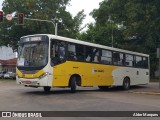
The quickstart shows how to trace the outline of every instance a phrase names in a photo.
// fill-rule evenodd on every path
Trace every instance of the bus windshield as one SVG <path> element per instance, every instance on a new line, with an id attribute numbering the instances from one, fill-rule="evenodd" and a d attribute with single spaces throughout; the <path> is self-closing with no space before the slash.
<path id="1" fill-rule="evenodd" d="M 39 42 L 34 42 L 24 43 L 20 44 L 19 53 L 18 60 L 17 62 L 18 66 L 26 66 L 30 67 L 28 66 L 34 67 L 45 66 L 47 64 L 48 60 L 48 44 L 46 42 L 42 41 L 37 41 Z"/>

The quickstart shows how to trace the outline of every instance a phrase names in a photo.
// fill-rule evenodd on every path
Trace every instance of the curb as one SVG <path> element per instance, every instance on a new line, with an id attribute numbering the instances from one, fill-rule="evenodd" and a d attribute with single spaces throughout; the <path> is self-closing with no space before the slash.
<path id="1" fill-rule="evenodd" d="M 141 94 L 152 95 L 160 95 L 160 92 L 141 92 L 133 91 L 129 91 L 129 93 Z"/>

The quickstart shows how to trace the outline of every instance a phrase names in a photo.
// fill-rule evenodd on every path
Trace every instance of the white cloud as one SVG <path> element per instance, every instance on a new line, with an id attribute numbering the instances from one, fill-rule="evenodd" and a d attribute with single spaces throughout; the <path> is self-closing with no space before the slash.
<path id="1" fill-rule="evenodd" d="M 91 23 L 89 22 L 94 22 L 94 19 L 90 16 L 89 15 L 91 11 L 92 13 L 93 9 L 95 9 L 99 8 L 99 3 L 103 1 L 104 0 L 71 0 L 71 6 L 68 6 L 67 9 L 70 13 L 74 16 L 80 11 L 84 9 L 84 13 L 87 15 L 85 21 L 84 19 L 84 23 L 82 24 Z"/>
<path id="2" fill-rule="evenodd" d="M 0 10 L 2 10 L 2 6 L 3 0 L 0 0 Z"/>

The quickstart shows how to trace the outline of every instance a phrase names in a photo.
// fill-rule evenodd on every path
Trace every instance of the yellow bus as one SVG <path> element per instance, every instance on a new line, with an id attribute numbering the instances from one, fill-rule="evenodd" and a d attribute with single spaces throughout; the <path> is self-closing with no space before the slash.
<path id="1" fill-rule="evenodd" d="M 123 89 L 128 90 L 132 85 L 149 84 L 149 55 L 110 47 L 105 46 L 82 41 L 48 34 L 37 34 L 33 35 L 25 36 L 20 38 L 16 72 L 17 74 L 16 80 L 18 85 L 19 84 L 30 87 L 43 87 L 45 92 L 49 92 L 52 87 L 70 87 L 72 93 L 76 92 L 76 86 L 97 86 L 101 89 L 104 90 L 112 86 L 122 86 Z"/>

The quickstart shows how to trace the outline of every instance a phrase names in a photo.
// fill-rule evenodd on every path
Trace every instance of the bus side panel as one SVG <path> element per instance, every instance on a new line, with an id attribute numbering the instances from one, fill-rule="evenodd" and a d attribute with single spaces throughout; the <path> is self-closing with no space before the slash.
<path id="1" fill-rule="evenodd" d="M 147 69 L 134 68 L 124 67 L 120 67 L 122 68 L 118 68 L 113 71 L 114 80 L 114 84 L 112 85 L 121 86 L 123 83 L 123 81 L 125 77 L 129 77 L 130 79 L 130 85 L 146 84 L 149 83 L 149 70 Z"/>
<path id="2" fill-rule="evenodd" d="M 112 75 L 112 71 L 118 67 L 114 66 L 105 65 L 97 64 L 88 63 L 78 62 L 70 62 L 68 61 L 64 63 L 56 66 L 52 69 L 54 69 L 53 72 L 54 76 L 53 79 L 52 86 L 68 86 L 69 81 L 70 77 L 74 74 L 77 74 L 81 76 L 81 86 L 109 86 L 113 85 L 114 81 Z"/>

